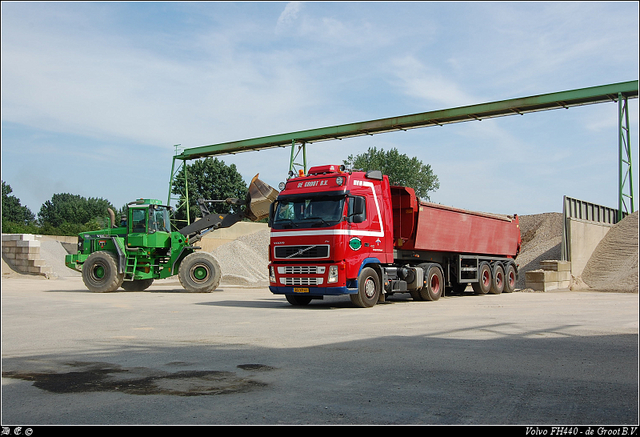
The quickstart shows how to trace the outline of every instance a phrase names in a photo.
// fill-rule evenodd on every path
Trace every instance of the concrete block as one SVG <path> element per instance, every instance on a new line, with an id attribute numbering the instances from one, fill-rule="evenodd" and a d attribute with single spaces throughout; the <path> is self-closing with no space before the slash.
<path id="1" fill-rule="evenodd" d="M 560 271 L 564 271 L 571 272 L 571 264 L 569 261 L 549 260 L 544 260 L 540 262 L 541 269 L 545 270 Z"/>
<path id="2" fill-rule="evenodd" d="M 41 245 L 41 242 L 36 240 L 18 240 L 16 243 L 16 247 L 38 247 L 38 249 Z"/>
<path id="3" fill-rule="evenodd" d="M 531 271 L 525 272 L 525 286 L 534 290 L 541 291 L 548 291 L 561 288 L 569 288 L 571 283 L 571 275 L 569 271 L 560 271 L 562 272 L 539 269 Z"/>

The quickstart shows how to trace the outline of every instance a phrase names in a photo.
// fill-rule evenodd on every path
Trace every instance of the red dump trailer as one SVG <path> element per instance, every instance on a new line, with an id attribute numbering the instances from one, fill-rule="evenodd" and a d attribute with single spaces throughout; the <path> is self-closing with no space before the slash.
<path id="1" fill-rule="evenodd" d="M 410 187 L 390 186 L 387 176 L 378 171 L 346 171 L 340 166 L 312 167 L 307 175 L 289 179 L 284 189 L 272 205 L 269 222 L 271 229 L 269 252 L 270 290 L 275 294 L 284 294 L 289 302 L 295 305 L 303 305 L 323 296 L 348 294 L 356 306 L 369 307 L 395 293 L 409 293 L 414 300 L 436 300 L 447 291 L 461 294 L 469 283 L 477 294 L 510 292 L 514 290 L 517 277 L 517 267 L 514 261 L 521 243 L 518 217 L 468 211 L 421 201 Z"/>

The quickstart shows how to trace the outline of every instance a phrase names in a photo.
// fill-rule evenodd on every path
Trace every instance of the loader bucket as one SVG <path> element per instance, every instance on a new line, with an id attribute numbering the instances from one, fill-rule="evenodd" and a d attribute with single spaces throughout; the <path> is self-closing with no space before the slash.
<path id="1" fill-rule="evenodd" d="M 279 192 L 267 184 L 258 179 L 259 174 L 257 174 L 250 183 L 247 198 L 247 209 L 245 213 L 246 217 L 253 221 L 258 221 L 268 217 L 270 206 L 276 199 L 279 193 Z"/>

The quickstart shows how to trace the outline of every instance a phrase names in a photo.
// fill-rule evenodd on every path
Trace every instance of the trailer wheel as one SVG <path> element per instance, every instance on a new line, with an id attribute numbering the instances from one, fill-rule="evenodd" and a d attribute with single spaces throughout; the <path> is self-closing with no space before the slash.
<path id="1" fill-rule="evenodd" d="M 505 283 L 503 292 L 508 293 L 515 291 L 516 283 L 516 279 L 517 275 L 515 266 L 514 266 L 513 262 L 509 262 L 506 266 L 505 271 Z"/>
<path id="2" fill-rule="evenodd" d="M 472 287 L 475 293 L 481 295 L 486 294 L 490 291 L 491 287 L 491 269 L 489 263 L 485 262 L 480 262 L 478 269 L 478 282 L 472 283 Z"/>
<path id="3" fill-rule="evenodd" d="M 420 294 L 423 300 L 428 301 L 435 301 L 439 299 L 443 291 L 445 286 L 443 273 L 437 265 L 432 265 L 425 266 L 426 273 L 424 287 L 420 290 Z"/>
<path id="4" fill-rule="evenodd" d="M 353 304 L 359 307 L 366 308 L 374 306 L 377 302 L 379 298 L 381 290 L 380 285 L 380 280 L 375 270 L 369 267 L 365 267 L 361 272 L 358 278 L 358 294 L 350 294 L 350 298 Z"/>
<path id="5" fill-rule="evenodd" d="M 83 281 L 88 289 L 93 292 L 97 292 L 101 293 L 108 292 L 112 292 L 118 289 L 122 283 L 124 278 L 124 273 L 118 273 L 118 267 L 117 260 L 114 254 L 104 251 L 99 251 L 91 254 L 84 263 L 82 269 L 82 275 Z"/>
<path id="6" fill-rule="evenodd" d="M 143 291 L 152 285 L 154 279 L 142 279 L 144 280 L 124 281 L 120 286 L 126 291 L 134 292 L 135 291 Z"/>
<path id="7" fill-rule="evenodd" d="M 492 272 L 492 276 L 490 294 L 500 294 L 503 292 L 505 285 L 505 278 L 504 269 L 501 263 L 495 263 Z"/>
<path id="8" fill-rule="evenodd" d="M 308 296 L 286 295 L 285 294 L 286 299 L 291 305 L 298 306 L 304 306 L 309 304 L 312 299 L 312 298 Z"/>
<path id="9" fill-rule="evenodd" d="M 216 289 L 219 284 L 221 277 L 221 272 L 219 264 L 211 254 L 204 252 L 194 252 L 184 258 L 180 264 L 178 274 L 179 281 L 187 292 L 201 292 L 206 293 L 211 292 Z"/>

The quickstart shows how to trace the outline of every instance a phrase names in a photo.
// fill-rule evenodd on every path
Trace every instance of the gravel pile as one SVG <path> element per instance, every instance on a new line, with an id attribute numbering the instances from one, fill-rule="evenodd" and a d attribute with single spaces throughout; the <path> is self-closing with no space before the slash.
<path id="1" fill-rule="evenodd" d="M 638 210 L 612 227 L 595 249 L 582 274 L 582 281 L 592 288 L 603 291 L 613 291 L 638 292 Z"/>
<path id="2" fill-rule="evenodd" d="M 520 253 L 516 259 L 516 263 L 519 265 L 519 277 L 515 288 L 521 289 L 525 289 L 525 276 L 524 272 L 539 269 L 541 268 L 540 262 L 544 260 L 561 260 L 562 227 L 563 213 L 545 213 L 542 214 L 519 216 L 522 243 Z"/>
<path id="3" fill-rule="evenodd" d="M 213 250 L 212 254 L 217 260 L 220 265 L 222 274 L 221 283 L 231 285 L 238 285 L 256 287 L 265 287 L 269 285 L 268 276 L 268 250 L 270 230 L 265 230 L 242 236 Z"/>
<path id="4" fill-rule="evenodd" d="M 47 265 L 53 267 L 53 276 L 61 278 L 81 276 L 81 273 L 65 266 L 65 257 L 68 253 L 67 251 L 60 242 L 53 240 L 41 240 L 40 251 L 40 258 L 46 261 Z"/>

